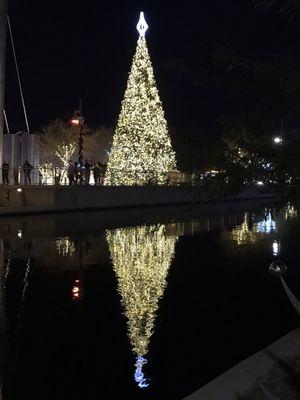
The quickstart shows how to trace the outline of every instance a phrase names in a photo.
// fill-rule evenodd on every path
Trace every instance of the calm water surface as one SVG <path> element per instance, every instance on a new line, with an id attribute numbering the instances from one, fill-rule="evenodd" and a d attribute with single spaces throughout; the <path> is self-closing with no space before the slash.
<path id="1" fill-rule="evenodd" d="M 286 281 L 296 296 L 300 297 L 300 267 L 299 263 L 300 235 L 300 209 L 296 202 L 284 204 L 245 204 L 204 207 L 196 209 L 180 208 L 112 213 L 63 214 L 39 217 L 21 217 L 0 220 L 1 277 L 3 286 L 1 315 L 2 319 L 0 372 L 3 378 L 3 399 L 93 399 L 97 398 L 133 400 L 146 399 L 182 399 L 247 357 L 274 341 L 297 326 L 297 316 L 282 289 L 280 282 L 269 275 L 268 268 L 271 261 L 278 258 L 284 260 L 288 266 Z"/>

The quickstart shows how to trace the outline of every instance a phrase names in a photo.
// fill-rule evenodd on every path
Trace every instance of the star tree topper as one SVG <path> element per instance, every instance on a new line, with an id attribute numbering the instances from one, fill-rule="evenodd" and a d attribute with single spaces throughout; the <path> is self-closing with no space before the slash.
<path id="1" fill-rule="evenodd" d="M 139 21 L 137 25 L 137 29 L 139 33 L 140 37 L 144 38 L 149 26 L 148 25 L 146 21 L 144 16 L 144 12 L 140 12 L 140 17 Z"/>

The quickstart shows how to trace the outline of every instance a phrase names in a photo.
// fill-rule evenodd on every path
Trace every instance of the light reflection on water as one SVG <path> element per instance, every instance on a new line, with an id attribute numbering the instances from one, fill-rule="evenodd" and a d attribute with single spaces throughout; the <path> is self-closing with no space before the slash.
<path id="1" fill-rule="evenodd" d="M 285 221 L 297 219 L 298 215 L 297 209 L 292 205 L 289 202 L 286 207 L 278 211 L 274 210 L 265 209 L 265 214 L 261 217 L 257 217 L 254 215 L 250 215 L 249 212 L 245 212 L 243 222 L 240 224 L 235 226 L 232 231 L 232 240 L 238 244 L 236 245 L 253 245 L 259 240 L 270 237 L 274 237 L 272 248 L 274 257 L 278 255 L 280 250 L 280 244 L 279 240 L 280 232 L 280 227 Z"/>
<path id="2" fill-rule="evenodd" d="M 57 253 L 62 256 L 64 257 L 68 256 L 72 256 L 75 254 L 76 250 L 74 241 L 73 241 L 68 237 L 64 237 L 60 238 L 57 238 L 56 241 L 56 245 Z"/>
<path id="3" fill-rule="evenodd" d="M 136 385 L 142 389 L 152 387 L 151 377 L 148 371 L 151 339 L 155 332 L 160 303 L 164 297 L 173 262 L 176 257 L 176 250 L 182 237 L 193 236 L 209 233 L 217 233 L 222 241 L 225 237 L 235 250 L 241 250 L 248 247 L 252 249 L 263 243 L 271 256 L 276 258 L 280 256 L 285 247 L 281 236 L 287 225 L 298 219 L 298 208 L 289 202 L 285 207 L 280 209 L 270 208 L 234 214 L 226 213 L 215 216 L 202 216 L 186 221 L 182 220 L 106 230 L 95 235 L 78 235 L 70 230 L 69 234 L 57 234 L 55 225 L 49 224 L 46 236 L 31 233 L 29 225 L 14 221 L 5 230 L 0 227 L 0 239 L 5 261 L 4 265 L 5 285 L 10 272 L 14 267 L 14 259 L 23 259 L 24 268 L 18 331 L 21 329 L 26 297 L 30 291 L 31 262 L 49 270 L 53 275 L 55 269 L 58 273 L 77 272 L 68 291 L 76 297 L 76 305 L 85 299 L 77 294 L 85 289 L 84 268 L 102 264 L 107 252 L 111 261 L 110 268 L 114 271 L 119 295 L 127 325 L 127 334 L 135 361 L 131 363 Z"/>
<path id="4" fill-rule="evenodd" d="M 107 239 L 109 246 L 113 267 L 118 281 L 118 288 L 127 321 L 128 333 L 132 349 L 136 356 L 136 363 L 135 380 L 140 388 L 145 388 L 149 386 L 143 370 L 143 365 L 147 363 L 145 356 L 148 352 L 149 342 L 154 330 L 155 318 L 159 305 L 159 301 L 162 297 L 167 283 L 167 277 L 175 252 L 175 247 L 178 236 L 168 235 L 166 229 L 166 225 L 160 225 L 142 226 L 118 229 L 107 231 Z"/>

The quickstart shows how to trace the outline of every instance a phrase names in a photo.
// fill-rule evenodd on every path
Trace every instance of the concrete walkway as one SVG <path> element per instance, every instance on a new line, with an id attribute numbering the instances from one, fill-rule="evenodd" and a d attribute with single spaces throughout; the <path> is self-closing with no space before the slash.
<path id="1" fill-rule="evenodd" d="M 300 328 L 298 328 L 263 350 L 246 359 L 199 390 L 184 400 L 300 400 Z"/>

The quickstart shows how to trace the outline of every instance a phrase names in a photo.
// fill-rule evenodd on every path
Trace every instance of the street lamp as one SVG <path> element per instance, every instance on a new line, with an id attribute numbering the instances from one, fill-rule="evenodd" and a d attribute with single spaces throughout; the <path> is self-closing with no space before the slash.
<path id="1" fill-rule="evenodd" d="M 15 185 L 18 182 L 20 185 L 21 181 L 21 177 L 22 161 L 22 136 L 24 135 L 28 135 L 29 133 L 25 131 L 20 131 L 14 134 L 19 136 L 19 169 L 18 174 L 14 174 Z M 17 182 L 16 181 L 17 179 Z"/>
<path id="2" fill-rule="evenodd" d="M 277 136 L 273 138 L 274 145 L 275 144 L 282 144 L 283 139 L 282 138 L 281 136 Z"/>
<path id="3" fill-rule="evenodd" d="M 79 130 L 78 147 L 78 161 L 82 166 L 83 160 L 83 132 L 84 122 L 84 118 L 82 114 L 82 102 L 80 102 L 80 109 L 74 112 L 74 115 L 70 122 L 74 126 L 78 126 Z"/>

